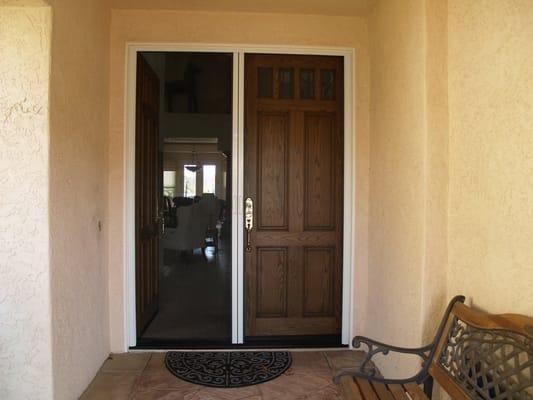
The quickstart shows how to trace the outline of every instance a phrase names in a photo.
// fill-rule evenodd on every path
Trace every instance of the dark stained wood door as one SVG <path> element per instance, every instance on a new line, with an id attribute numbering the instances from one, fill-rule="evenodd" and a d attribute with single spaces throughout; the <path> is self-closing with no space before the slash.
<path id="1" fill-rule="evenodd" d="M 136 224 L 136 320 L 138 338 L 158 311 L 158 294 L 159 230 L 159 211 L 162 199 L 162 167 L 159 146 L 159 79 L 140 53 L 137 59 L 136 127 L 136 168 L 135 172 L 136 180 L 135 206 Z"/>
<path id="2" fill-rule="evenodd" d="M 329 335 L 341 333 L 341 306 L 343 206 L 343 65 L 341 57 L 274 55 L 247 55 L 245 59 L 245 152 L 244 195 L 254 201 L 254 226 L 250 233 L 251 248 L 245 252 L 245 336 Z"/>

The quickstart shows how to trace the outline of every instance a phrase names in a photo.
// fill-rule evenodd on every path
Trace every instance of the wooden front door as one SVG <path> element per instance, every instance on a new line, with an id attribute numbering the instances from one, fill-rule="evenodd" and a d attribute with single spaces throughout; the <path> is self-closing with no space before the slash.
<path id="1" fill-rule="evenodd" d="M 343 61 L 339 57 L 277 55 L 245 55 L 245 151 L 244 196 L 253 200 L 253 229 L 244 231 L 250 245 L 245 252 L 245 337 L 302 335 L 338 335 L 341 329 L 341 306 L 343 207 Z"/>
<path id="2" fill-rule="evenodd" d="M 159 79 L 141 54 L 139 54 L 137 60 L 136 126 L 136 167 L 135 171 L 136 181 L 135 203 L 136 231 L 136 321 L 138 338 L 158 311 L 158 274 L 159 252 L 159 212 L 162 194 L 162 169 L 159 145 Z"/>

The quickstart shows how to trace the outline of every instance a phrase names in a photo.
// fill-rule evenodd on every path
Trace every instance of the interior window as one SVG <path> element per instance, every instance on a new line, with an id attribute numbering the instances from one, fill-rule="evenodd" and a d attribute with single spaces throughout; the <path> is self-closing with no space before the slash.
<path id="1" fill-rule="evenodd" d="M 172 198 L 173 197 L 175 196 L 176 188 L 176 171 L 164 171 L 163 182 L 164 180 L 164 195 Z"/>
<path id="2" fill-rule="evenodd" d="M 197 165 L 192 165 L 186 164 L 183 169 L 184 173 L 184 189 L 183 193 L 184 197 L 192 197 L 196 196 L 196 175 Z"/>
<path id="3" fill-rule="evenodd" d="M 203 193 L 209 193 L 216 194 L 216 165 L 204 165 L 203 168 Z"/>

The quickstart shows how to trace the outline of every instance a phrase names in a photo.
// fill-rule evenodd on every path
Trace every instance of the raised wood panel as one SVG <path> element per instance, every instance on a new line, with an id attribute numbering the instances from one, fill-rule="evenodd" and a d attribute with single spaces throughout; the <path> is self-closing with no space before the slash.
<path id="1" fill-rule="evenodd" d="M 277 317 L 287 317 L 287 296 L 288 274 L 288 248 L 284 247 L 274 248 L 265 248 L 257 247 L 257 280 L 256 284 L 257 290 L 257 302 L 256 309 L 258 318 Z"/>
<path id="2" fill-rule="evenodd" d="M 304 189 L 305 195 L 304 230 L 335 230 L 335 181 L 336 177 L 335 164 L 335 157 L 343 157 L 343 154 L 334 154 L 335 146 L 334 140 L 335 136 L 335 113 L 318 113 L 306 112 L 304 116 L 305 148 L 305 176 Z"/>
<path id="3" fill-rule="evenodd" d="M 334 315 L 334 300 L 335 264 L 334 266 L 335 251 L 335 247 L 304 247 L 304 254 L 303 283 L 304 293 L 304 316 L 330 316 Z"/>
<path id="4" fill-rule="evenodd" d="M 288 214 L 287 210 L 288 200 L 288 156 L 289 124 L 289 114 L 282 112 L 259 112 L 257 120 L 258 146 L 258 190 L 258 230 L 288 230 Z"/>

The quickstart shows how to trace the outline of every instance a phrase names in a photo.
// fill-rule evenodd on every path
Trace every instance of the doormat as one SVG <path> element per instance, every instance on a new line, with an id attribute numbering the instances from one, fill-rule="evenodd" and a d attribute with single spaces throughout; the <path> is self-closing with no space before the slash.
<path id="1" fill-rule="evenodd" d="M 292 360 L 290 352 L 259 351 L 255 352 L 168 352 L 165 359 L 165 363 L 168 370 L 179 378 L 192 383 L 206 386 L 222 388 L 233 388 L 253 385 L 269 381 L 280 376 L 290 367 Z"/>

